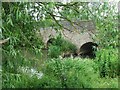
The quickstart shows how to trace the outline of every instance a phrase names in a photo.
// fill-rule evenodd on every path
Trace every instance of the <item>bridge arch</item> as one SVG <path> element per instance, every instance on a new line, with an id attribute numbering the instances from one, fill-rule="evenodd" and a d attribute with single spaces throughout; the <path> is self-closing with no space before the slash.
<path id="1" fill-rule="evenodd" d="M 47 49 L 49 45 L 54 43 L 55 39 L 56 38 L 51 38 L 49 40 L 48 38 L 46 45 L 47 47 Z"/>
<path id="2" fill-rule="evenodd" d="M 94 58 L 96 57 L 95 52 L 97 50 L 98 44 L 93 42 L 87 42 L 85 43 L 81 46 L 79 50 L 80 50 L 80 53 L 81 57 L 85 57 Z"/>

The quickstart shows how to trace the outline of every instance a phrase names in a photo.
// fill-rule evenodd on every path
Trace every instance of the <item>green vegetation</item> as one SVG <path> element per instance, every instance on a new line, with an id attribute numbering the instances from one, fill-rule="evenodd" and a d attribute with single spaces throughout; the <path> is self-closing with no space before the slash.
<path id="1" fill-rule="evenodd" d="M 45 73 L 45 76 L 43 76 L 41 85 L 45 85 L 42 87 L 52 87 L 69 88 L 92 88 L 95 83 L 94 81 L 97 79 L 98 75 L 98 74 L 94 72 L 96 72 L 93 68 L 95 64 L 93 63 L 95 62 L 92 62 L 86 59 L 85 60 L 79 59 L 75 59 L 73 60 L 70 58 L 66 59 L 53 59 L 47 62 L 44 63 L 46 63 L 46 67 L 43 68 L 43 73 Z M 53 79 L 48 79 L 51 78 Z M 46 78 L 47 77 L 49 78 Z M 50 83 L 51 82 L 53 83 Z"/>
<path id="2" fill-rule="evenodd" d="M 53 40 L 49 47 L 48 54 L 50 57 L 54 58 L 58 58 L 62 53 L 66 52 L 75 53 L 77 49 L 77 47 L 75 45 L 68 41 L 63 39 L 64 38 L 60 36 L 62 35 L 58 35 L 56 38 L 56 39 Z"/>
<path id="3" fill-rule="evenodd" d="M 85 60 L 78 58 L 73 59 L 69 58 L 65 59 L 61 59 L 57 58 L 59 59 L 52 59 L 48 61 L 44 62 L 44 67 L 40 68 L 39 70 L 43 72 L 45 74 L 41 77 L 43 78 L 38 79 L 36 75 L 33 75 L 32 77 L 26 73 L 23 73 L 19 71 L 20 72 L 16 74 L 14 73 L 3 73 L 3 80 L 4 78 L 3 84 L 3 88 L 9 88 L 7 87 L 14 88 L 29 88 L 33 87 L 52 88 L 116 88 L 118 87 L 117 78 L 112 78 L 108 76 L 101 78 L 99 73 L 99 69 L 96 63 L 95 62 L 88 59 L 83 59 Z"/>
<path id="4" fill-rule="evenodd" d="M 104 49 L 97 52 L 97 54 L 96 61 L 95 61 L 97 65 L 99 68 L 99 72 L 101 77 L 109 77 L 113 78 L 118 76 L 118 53 L 117 55 L 118 51 L 119 50 L 114 49 L 116 50 L 112 49 Z"/>
<path id="5" fill-rule="evenodd" d="M 118 49 L 117 51 L 118 45 L 118 33 L 117 24 L 116 20 L 118 19 L 118 13 L 116 7 L 117 7 L 115 3 L 111 4 L 107 2 L 102 3 L 98 2 L 90 3 L 92 2 L 72 2 L 64 4 L 60 2 L 32 2 L 34 3 L 26 2 L 2 2 L 2 8 L 1 6 L 2 16 L 2 34 L 0 38 L 3 39 L 10 38 L 10 40 L 2 45 L 2 70 L 0 70 L 2 74 L 2 88 L 118 88 L 118 79 L 119 75 L 118 70 Z M 64 28 L 59 22 L 56 18 L 63 20 L 63 19 L 73 23 L 72 20 L 93 20 L 96 26 L 97 32 L 98 32 L 94 38 L 98 43 L 99 47 L 96 53 L 96 58 L 94 59 L 76 57 L 76 58 L 62 58 L 58 57 L 64 52 L 69 52 L 74 53 L 76 50 L 76 46 L 67 41 L 63 39 L 61 35 L 58 35 L 53 42 L 54 43 L 49 44 L 48 51 L 44 51 L 41 49 L 45 47 L 40 34 L 38 38 L 37 32 L 39 32 L 39 28 L 52 27 L 57 30 L 60 30 Z M 58 11 L 54 10 L 57 9 Z"/>

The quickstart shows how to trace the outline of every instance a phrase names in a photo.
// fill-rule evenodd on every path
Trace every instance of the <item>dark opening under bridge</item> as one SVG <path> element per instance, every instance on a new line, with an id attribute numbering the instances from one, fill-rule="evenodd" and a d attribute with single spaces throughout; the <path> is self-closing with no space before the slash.
<path id="1" fill-rule="evenodd" d="M 42 37 L 44 43 L 47 47 L 47 43 L 51 38 L 55 38 L 59 33 L 61 33 L 64 39 L 67 40 L 76 46 L 79 51 L 79 52 L 86 53 L 93 53 L 93 49 L 92 48 L 93 46 L 97 46 L 97 45 L 94 40 L 95 33 L 96 29 L 95 31 L 95 26 L 93 22 L 94 21 L 75 21 L 72 23 L 71 23 L 67 21 L 60 21 L 60 24 L 64 27 L 66 27 L 62 29 L 64 30 L 58 30 L 58 31 L 50 27 L 48 28 L 40 28 L 40 33 Z"/>

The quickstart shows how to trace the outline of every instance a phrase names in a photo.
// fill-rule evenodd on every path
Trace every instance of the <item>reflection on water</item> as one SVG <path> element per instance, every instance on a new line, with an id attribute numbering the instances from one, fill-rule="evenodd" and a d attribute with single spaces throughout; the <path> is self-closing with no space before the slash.
<path id="1" fill-rule="evenodd" d="M 26 66 L 27 67 L 19 67 L 18 70 L 19 72 L 27 74 L 31 77 L 33 76 L 37 76 L 38 79 L 41 79 L 43 75 L 43 73 L 39 71 L 39 72 L 35 69 L 34 68 L 30 68 Z"/>
<path id="2" fill-rule="evenodd" d="M 31 60 L 32 61 L 32 65 L 29 67 L 34 67 L 35 69 L 40 70 L 43 66 L 45 61 L 48 59 L 47 54 L 47 50 L 41 50 L 42 54 L 40 53 L 36 53 L 27 49 L 22 49 L 21 51 L 23 55 L 27 60 Z M 39 74 L 38 73 L 38 75 L 39 75 Z"/>

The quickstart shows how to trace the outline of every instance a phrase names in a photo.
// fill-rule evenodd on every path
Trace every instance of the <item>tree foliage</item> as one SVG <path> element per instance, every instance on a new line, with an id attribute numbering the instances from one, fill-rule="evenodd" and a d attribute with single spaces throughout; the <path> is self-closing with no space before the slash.
<path id="1" fill-rule="evenodd" d="M 62 26 L 59 21 L 61 20 L 65 20 L 69 21 L 73 26 L 73 20 L 93 20 L 96 26 L 96 28 L 99 32 L 98 38 L 100 42 L 101 40 L 104 47 L 105 46 L 110 46 L 108 45 L 116 46 L 117 44 L 117 39 L 118 37 L 117 32 L 118 34 L 117 25 L 117 14 L 116 9 L 113 4 L 107 3 L 97 3 L 87 2 L 89 3 L 81 2 L 72 2 L 64 4 L 65 3 L 59 2 L 37 2 L 29 3 L 31 2 L 26 3 L 22 2 L 11 2 L 5 3 L 2 3 L 2 16 L 3 22 L 2 20 L 3 26 L 3 38 L 9 37 L 13 38 L 11 40 L 11 44 L 17 45 L 19 46 L 19 44 L 26 44 L 24 45 L 30 44 L 27 46 L 34 46 L 36 42 L 34 42 L 35 31 L 39 29 L 41 27 L 51 27 L 59 29 L 59 27 L 63 28 L 67 28 Z M 106 36 L 108 37 L 103 37 Z"/>
<path id="2" fill-rule="evenodd" d="M 61 25 L 60 22 L 61 20 L 65 20 L 69 21 L 71 25 L 73 25 L 73 21 L 78 20 L 92 20 L 96 27 L 96 35 L 95 39 L 98 43 L 101 48 L 106 48 L 110 49 L 110 51 L 118 47 L 118 31 L 117 27 L 118 21 L 117 23 L 118 16 L 117 7 L 115 3 L 112 4 L 107 2 L 71 2 L 67 3 L 57 2 L 2 2 L 2 9 L 1 7 L 2 15 L 2 39 L 10 38 L 10 40 L 4 44 L 3 45 L 2 49 L 3 61 L 2 66 L 3 64 L 3 77 L 4 87 L 12 87 L 19 86 L 19 84 L 24 86 L 25 85 L 21 84 L 20 80 L 24 80 L 25 77 L 27 82 L 31 79 L 25 75 L 26 76 L 19 76 L 22 77 L 17 80 L 18 85 L 14 82 L 17 74 L 18 74 L 17 68 L 20 66 L 28 65 L 28 63 L 30 67 L 32 65 L 34 61 L 30 61 L 30 60 L 25 58 L 22 54 L 21 48 L 27 48 L 32 50 L 33 52 L 40 53 L 39 55 L 43 55 L 41 53 L 41 48 L 44 47 L 41 36 L 38 37 L 37 32 L 39 32 L 40 28 L 52 27 L 53 28 L 57 30 L 67 29 L 66 27 Z M 62 74 L 59 69 L 59 68 L 66 72 L 65 73 L 69 74 L 69 75 L 66 82 L 65 80 L 63 84 L 67 83 L 66 86 L 72 85 L 69 87 L 74 87 L 73 84 L 77 85 L 78 84 L 82 85 L 79 87 L 85 87 L 89 86 L 92 87 L 90 83 L 85 83 L 84 78 L 78 82 L 74 79 L 79 79 L 77 75 L 83 75 L 83 77 L 87 77 L 87 67 L 88 69 L 87 64 L 91 65 L 92 64 L 88 62 L 85 67 L 86 72 L 85 74 L 83 68 L 83 72 L 78 73 L 78 72 L 74 74 L 74 67 L 72 69 L 73 72 L 69 71 L 67 71 L 67 68 L 70 69 L 68 64 L 70 63 L 70 65 L 74 66 L 73 61 L 65 61 L 63 62 L 65 69 L 61 67 L 57 67 L 53 60 L 53 64 L 48 62 L 48 66 L 46 70 L 52 70 L 51 75 L 53 75 L 52 73 L 56 74 L 53 66 L 55 65 L 58 74 Z M 115 60 L 117 56 L 116 55 L 115 57 L 113 53 L 109 53 L 106 50 L 104 54 L 101 53 L 105 50 L 102 51 L 101 49 L 101 51 L 98 55 L 97 59 L 98 61 L 96 65 L 99 67 L 101 76 L 105 76 L 116 77 L 118 73 L 117 72 L 117 66 L 115 66 L 117 62 L 111 60 Z M 37 81 L 35 85 L 31 83 L 35 83 L 32 81 L 29 83 L 26 83 L 26 86 L 33 85 L 33 87 L 36 85 L 40 86 L 39 85 L 39 80 L 37 80 L 35 76 L 32 80 L 34 79 Z M 58 53 L 60 50 L 57 46 L 53 46 L 51 51 L 55 51 L 55 49 Z M 41 85 L 45 82 L 46 83 L 44 80 L 48 80 L 52 79 L 48 76 L 44 77 Z M 75 68 L 76 71 L 80 71 L 79 68 L 83 66 L 79 67 L 79 63 L 74 64 L 77 65 Z M 56 85 L 59 81 L 56 84 L 56 77 L 54 78 L 53 83 L 56 87 Z M 10 77 L 10 82 L 13 82 L 11 83 L 7 83 L 5 82 L 9 79 L 7 78 Z M 91 76 L 85 79 L 89 81 L 91 77 Z M 71 77 L 75 83 L 70 80 Z M 48 86 L 53 84 L 48 83 L 47 81 Z M 66 49 L 66 46 L 62 47 L 62 48 Z M 111 55 L 112 59 L 108 58 L 111 57 L 108 55 Z M 59 42 L 56 43 L 60 46 Z M 100 61 L 99 63 L 99 59 L 103 59 Z M 58 63 L 62 65 L 62 62 Z M 74 47 L 73 45 L 69 47 Z M 63 82 L 61 80 L 60 78 L 60 82 Z M 106 53 L 108 53 L 106 57 Z M 10 76 L 8 76 L 8 72 Z M 101 72 L 106 71 L 103 73 Z M 81 82 L 82 80 L 82 83 L 78 83 Z M 13 83 L 16 85 L 11 84 Z M 113 72 L 113 74 L 110 73 Z"/>

